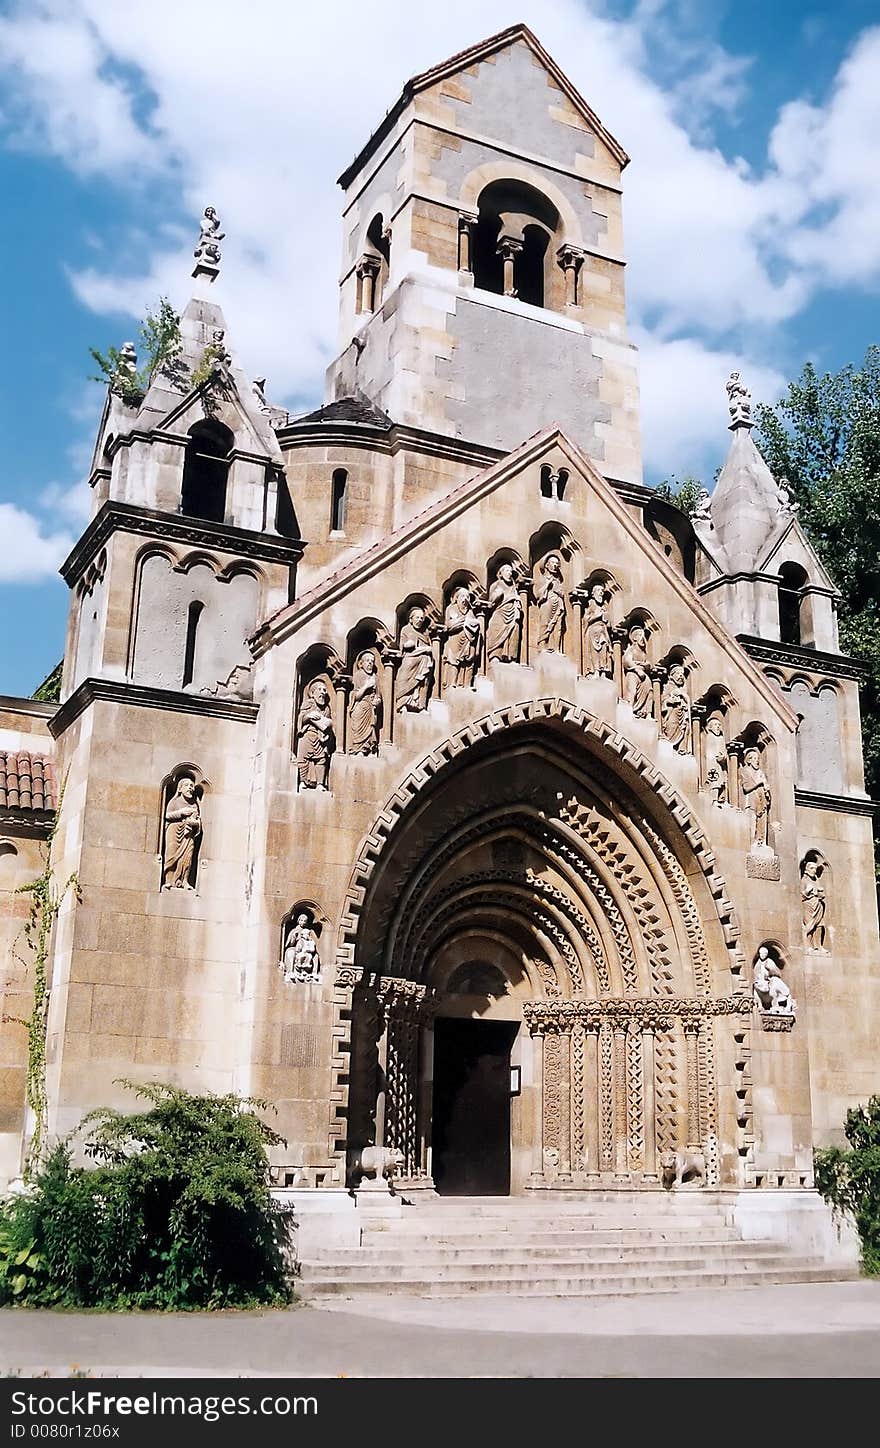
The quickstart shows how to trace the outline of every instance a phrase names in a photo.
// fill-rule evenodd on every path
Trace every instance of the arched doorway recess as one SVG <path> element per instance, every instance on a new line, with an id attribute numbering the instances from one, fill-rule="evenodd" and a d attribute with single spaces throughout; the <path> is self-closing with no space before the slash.
<path id="1" fill-rule="evenodd" d="M 659 1155 L 674 1148 L 704 1151 L 707 1186 L 744 1184 L 751 1156 L 748 998 L 734 915 L 704 838 L 683 800 L 618 736 L 560 701 L 540 701 L 476 726 L 425 761 L 383 811 L 355 869 L 339 940 L 337 978 L 339 1084 L 347 1084 L 347 1101 L 333 1126 L 336 1151 L 379 1140 L 403 1152 L 406 1181 L 452 1191 L 485 1191 L 657 1187 Z"/>

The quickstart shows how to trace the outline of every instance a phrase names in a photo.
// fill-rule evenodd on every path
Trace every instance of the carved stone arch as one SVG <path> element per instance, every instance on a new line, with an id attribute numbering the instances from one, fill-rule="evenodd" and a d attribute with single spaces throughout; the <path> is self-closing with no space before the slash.
<path id="1" fill-rule="evenodd" d="M 553 205 L 559 214 L 562 224 L 562 239 L 572 245 L 583 246 L 583 239 L 581 225 L 577 213 L 565 195 L 551 180 L 544 168 L 539 172 L 527 164 L 516 161 L 511 157 L 501 162 L 488 162 L 476 168 L 465 176 L 461 184 L 458 201 L 462 209 L 471 212 L 476 212 L 480 197 L 487 187 L 498 181 L 519 182 L 543 194 Z"/>
<path id="2" fill-rule="evenodd" d="M 175 571 L 186 575 L 198 567 L 204 567 L 210 569 L 215 578 L 219 576 L 222 570 L 219 560 L 213 555 L 200 549 L 189 553 L 181 557 L 175 567 Z"/>
<path id="3" fill-rule="evenodd" d="M 581 545 L 565 524 L 555 520 L 549 520 L 532 534 L 529 540 L 528 551 L 529 566 L 531 571 L 551 552 L 559 553 L 567 564 L 581 551 Z"/>

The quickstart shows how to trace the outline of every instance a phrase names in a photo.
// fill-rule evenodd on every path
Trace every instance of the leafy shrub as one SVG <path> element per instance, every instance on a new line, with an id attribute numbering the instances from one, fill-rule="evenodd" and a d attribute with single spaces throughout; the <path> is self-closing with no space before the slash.
<path id="1" fill-rule="evenodd" d="M 817 1150 L 814 1154 L 816 1188 L 835 1210 L 852 1214 L 861 1240 L 862 1262 L 865 1272 L 871 1275 L 880 1275 L 880 1096 L 872 1096 L 866 1106 L 851 1108 L 847 1113 L 844 1130 L 850 1149 L 835 1147 Z"/>
<path id="2" fill-rule="evenodd" d="M 232 1095 L 195 1095 L 165 1084 L 132 1085 L 125 1082 L 149 1107 L 133 1115 L 102 1107 L 83 1119 L 85 1153 L 97 1163 L 93 1168 L 74 1167 L 70 1145 L 61 1142 L 52 1150 L 23 1193 L 0 1203 L 0 1302 L 44 1306 L 118 1308 L 185 1309 L 284 1303 L 292 1298 L 284 1261 L 285 1221 L 270 1197 L 266 1146 L 282 1141 L 257 1115 L 268 1103 Z"/>

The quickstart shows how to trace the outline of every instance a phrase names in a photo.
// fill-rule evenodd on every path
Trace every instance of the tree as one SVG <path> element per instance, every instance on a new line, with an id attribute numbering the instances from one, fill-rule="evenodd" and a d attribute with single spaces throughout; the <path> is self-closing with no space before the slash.
<path id="1" fill-rule="evenodd" d="M 656 486 L 655 492 L 657 496 L 667 501 L 684 513 L 689 515 L 693 510 L 698 500 L 703 487 L 702 481 L 698 478 L 689 474 L 680 480 L 673 474 Z"/>
<path id="2" fill-rule="evenodd" d="M 787 480 L 800 507 L 799 519 L 842 596 L 839 613 L 841 649 L 865 661 L 869 673 L 861 694 L 863 734 L 867 787 L 873 798 L 880 793 L 880 486 L 880 346 L 869 346 L 860 369 L 847 365 L 840 372 L 820 375 L 809 362 L 778 404 L 758 407 L 758 445 L 775 478 Z"/>
<path id="3" fill-rule="evenodd" d="M 99 367 L 101 375 L 90 380 L 103 381 L 128 405 L 135 406 L 140 403 L 157 375 L 162 372 L 173 381 L 179 380 L 182 375 L 180 318 L 167 299 L 162 297 L 155 312 L 148 311 L 139 328 L 140 350 L 145 360 L 139 369 L 136 364 L 137 360 L 134 348 L 128 343 L 121 350 L 111 346 L 105 355 L 91 347 L 90 354 Z"/>
<path id="4" fill-rule="evenodd" d="M 817 1188 L 824 1198 L 838 1211 L 852 1213 L 860 1237 L 864 1270 L 871 1275 L 880 1275 L 880 1096 L 872 1096 L 868 1103 L 848 1110 L 844 1130 L 850 1148 L 831 1147 L 814 1151 L 815 1180 Z"/>

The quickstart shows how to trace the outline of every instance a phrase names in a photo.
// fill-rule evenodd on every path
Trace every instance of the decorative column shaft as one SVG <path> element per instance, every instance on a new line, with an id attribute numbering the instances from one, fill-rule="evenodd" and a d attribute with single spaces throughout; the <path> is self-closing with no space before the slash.
<path id="1" fill-rule="evenodd" d="M 478 213 L 460 212 L 458 219 L 458 237 L 459 243 L 458 266 L 459 270 L 473 275 L 473 242 L 474 232 L 478 219 Z"/>
<path id="2" fill-rule="evenodd" d="M 701 1145 L 700 1132 L 700 1108 L 698 1058 L 697 1046 L 699 1023 L 693 1020 L 684 1020 L 686 1061 L 687 1103 L 687 1144 L 689 1149 L 699 1150 Z"/>
<path id="3" fill-rule="evenodd" d="M 645 1180 L 657 1180 L 657 1169 L 655 1103 L 655 1034 L 653 1025 L 644 1025 L 642 1032 L 643 1072 L 642 1076 L 644 1097 L 643 1101 L 645 1134 L 643 1171 Z"/>
<path id="4" fill-rule="evenodd" d="M 614 1165 L 615 1177 L 624 1178 L 628 1176 L 628 1162 L 627 1079 L 627 1027 L 625 1023 L 615 1023 L 613 1030 L 614 1042 L 614 1094 L 613 1117 L 614 1143 Z"/>
<path id="5" fill-rule="evenodd" d="M 612 1172 L 614 1165 L 614 1035 L 609 1021 L 602 1021 L 598 1039 L 599 1051 L 600 1142 L 600 1170 L 603 1174 Z"/>
<path id="6" fill-rule="evenodd" d="M 568 244 L 564 244 L 557 249 L 556 255 L 558 264 L 563 271 L 565 277 L 566 305 L 572 307 L 578 305 L 578 284 L 579 276 L 586 254 L 578 248 Z"/>
<path id="7" fill-rule="evenodd" d="M 523 250 L 523 241 L 514 237 L 501 236 L 496 250 L 503 262 L 503 291 L 505 296 L 517 297 L 517 290 L 515 284 L 515 259 Z"/>
<path id="8" fill-rule="evenodd" d="M 356 310 L 361 313 L 374 312 L 376 303 L 376 283 L 381 267 L 381 258 L 371 254 L 366 254 L 358 260 L 356 267 L 356 273 L 358 281 L 358 288 L 356 302 Z"/>

